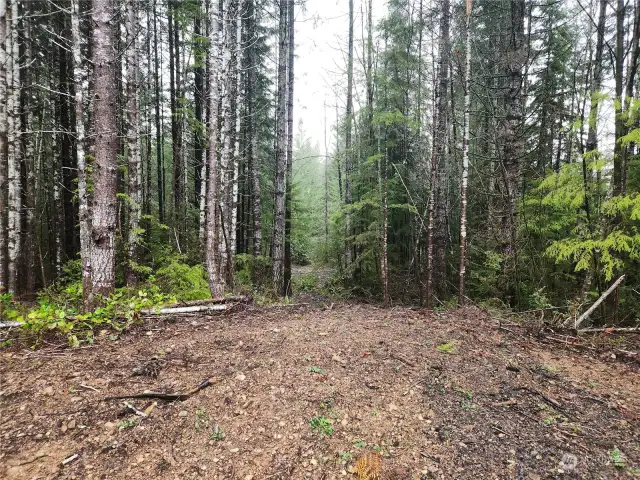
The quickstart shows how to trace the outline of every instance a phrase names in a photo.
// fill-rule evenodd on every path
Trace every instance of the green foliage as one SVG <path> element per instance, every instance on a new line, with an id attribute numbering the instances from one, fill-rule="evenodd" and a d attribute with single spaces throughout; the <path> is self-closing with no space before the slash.
<path id="1" fill-rule="evenodd" d="M 323 375 L 325 374 L 325 371 L 318 367 L 312 366 L 308 368 L 308 370 L 309 372 L 318 374 Z"/>
<path id="2" fill-rule="evenodd" d="M 333 424 L 331 420 L 323 416 L 315 416 L 309 420 L 312 431 L 319 433 L 321 435 L 328 436 L 332 436 L 334 432 L 334 428 Z"/>
<path id="3" fill-rule="evenodd" d="M 163 294 L 153 285 L 144 286 L 138 289 L 120 288 L 110 296 L 102 300 L 101 306 L 86 314 L 81 314 L 82 287 L 75 283 L 62 288 L 62 293 L 52 297 L 43 294 L 39 299 L 36 306 L 30 308 L 5 300 L 5 316 L 20 323 L 24 332 L 34 339 L 34 344 L 38 345 L 46 334 L 61 334 L 67 337 L 70 346 L 77 347 L 83 342 L 93 343 L 95 328 L 112 328 L 120 332 L 139 320 L 140 312 L 175 300 L 173 297 Z M 55 304 L 52 299 L 62 300 L 66 294 L 66 300 Z"/>
<path id="4" fill-rule="evenodd" d="M 161 292 L 175 296 L 178 300 L 182 300 L 186 301 L 191 300 L 205 299 L 211 296 L 205 269 L 202 265 L 189 265 L 184 262 L 184 257 L 173 255 L 165 259 L 162 266 L 156 271 L 155 278 L 151 279 L 159 288 Z"/>
<path id="5" fill-rule="evenodd" d="M 446 343 L 440 345 L 435 348 L 440 352 L 447 353 L 454 353 L 457 342 L 453 340 Z"/>
<path id="6" fill-rule="evenodd" d="M 123 420 L 118 423 L 118 428 L 120 431 L 129 429 L 133 428 L 138 425 L 138 421 L 137 419 L 134 419 L 130 420 Z"/>
<path id="7" fill-rule="evenodd" d="M 271 262 L 269 258 L 265 256 L 257 256 L 246 254 L 238 254 L 235 258 L 235 281 L 236 285 L 251 287 L 255 289 L 261 289 L 270 284 L 271 280 Z"/>
<path id="8" fill-rule="evenodd" d="M 312 292 L 318 289 L 318 276 L 312 272 L 311 274 L 303 275 L 292 279 L 293 286 L 293 290 L 297 292 Z"/>
<path id="9" fill-rule="evenodd" d="M 623 468 L 626 466 L 626 462 L 624 456 L 620 450 L 616 447 L 610 453 L 610 459 L 613 464 L 617 467 L 619 468 Z"/>

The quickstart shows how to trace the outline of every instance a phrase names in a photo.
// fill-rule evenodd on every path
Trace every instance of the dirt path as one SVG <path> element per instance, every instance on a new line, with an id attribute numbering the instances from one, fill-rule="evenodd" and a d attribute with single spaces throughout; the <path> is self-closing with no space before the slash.
<path id="1" fill-rule="evenodd" d="M 556 346 L 552 349 L 528 339 L 514 326 L 511 333 L 497 329 L 497 323 L 478 309 L 461 309 L 444 314 L 400 308 L 385 310 L 370 306 L 343 304 L 328 310 L 254 310 L 223 317 L 193 317 L 150 323 L 117 339 L 106 333 L 94 347 L 78 350 L 0 351 L 0 479 L 61 478 L 94 479 L 325 479 L 354 478 L 348 471 L 354 459 L 366 452 L 381 451 L 386 479 L 450 479 L 633 478 L 640 468 L 640 384 L 637 364 L 579 355 Z M 210 376 L 222 380 L 180 403 L 159 402 L 146 419 L 126 411 L 122 401 L 101 401 L 105 396 L 138 393 L 147 389 L 177 392 L 189 390 Z M 141 411 L 147 406 L 145 400 L 130 400 Z M 76 458 L 63 467 L 60 462 L 76 454 Z M 133 375 L 134 371 L 158 376 Z"/>

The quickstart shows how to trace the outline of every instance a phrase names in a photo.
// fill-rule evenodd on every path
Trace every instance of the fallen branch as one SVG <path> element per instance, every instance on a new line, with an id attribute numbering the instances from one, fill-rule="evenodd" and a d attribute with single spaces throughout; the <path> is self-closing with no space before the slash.
<path id="1" fill-rule="evenodd" d="M 537 395 L 550 405 L 559 410 L 566 412 L 565 408 L 558 402 L 555 400 L 532 388 L 526 387 L 514 387 L 515 390 L 527 391 L 528 392 Z"/>
<path id="2" fill-rule="evenodd" d="M 210 305 L 206 305 L 179 307 L 173 307 L 154 309 L 149 309 L 143 310 L 140 312 L 144 315 L 168 315 L 189 313 L 213 311 L 224 311 L 228 309 L 228 306 L 224 304 L 214 304 Z"/>
<path id="3" fill-rule="evenodd" d="M 640 327 L 621 328 L 611 327 L 605 327 L 601 328 L 591 328 L 578 330 L 578 334 L 587 333 L 596 333 L 600 332 L 611 333 L 640 333 Z"/>
<path id="4" fill-rule="evenodd" d="M 197 306 L 218 304 L 222 304 L 231 302 L 238 303 L 250 303 L 253 301 L 253 297 L 249 296 L 230 296 L 228 297 L 219 297 L 207 299 L 200 300 L 180 301 L 170 305 L 166 305 L 167 308 Z"/>
<path id="5" fill-rule="evenodd" d="M 219 383 L 221 379 L 210 378 L 204 381 L 195 388 L 187 392 L 179 394 L 170 394 L 159 392 L 144 392 L 140 394 L 136 394 L 119 396 L 110 396 L 103 399 L 105 401 L 111 400 L 134 399 L 158 399 L 166 401 L 184 401 L 205 388 Z"/>
<path id="6" fill-rule="evenodd" d="M 416 367 L 416 364 L 411 362 L 408 360 L 396 354 L 392 354 L 394 353 L 390 354 L 390 358 L 397 360 L 411 367 Z"/>
<path id="7" fill-rule="evenodd" d="M 576 329 L 587 319 L 590 317 L 590 316 L 601 303 L 617 288 L 624 279 L 626 275 L 622 275 L 603 293 L 593 305 L 576 320 L 574 327 Z"/>
<path id="8" fill-rule="evenodd" d="M 18 327 L 22 325 L 20 322 L 12 321 L 8 321 L 4 322 L 0 322 L 0 329 L 9 328 Z"/>
<path id="9" fill-rule="evenodd" d="M 513 399 L 511 399 L 501 402 L 496 402 L 489 404 L 493 407 L 500 407 L 509 406 L 517 404 L 517 400 Z"/>

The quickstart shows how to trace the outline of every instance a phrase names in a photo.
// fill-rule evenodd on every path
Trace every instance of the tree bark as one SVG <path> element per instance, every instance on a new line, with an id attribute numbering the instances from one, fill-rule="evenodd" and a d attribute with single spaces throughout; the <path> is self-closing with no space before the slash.
<path id="1" fill-rule="evenodd" d="M 252 196 L 253 238 L 253 252 L 254 256 L 260 256 L 262 253 L 262 235 L 261 196 L 260 168 L 258 143 L 256 98 L 257 93 L 256 84 L 257 76 L 256 72 L 257 66 L 257 53 L 254 44 L 244 48 L 249 48 L 249 52 L 250 64 L 248 72 L 248 89 L 247 93 L 248 99 L 249 116 L 248 121 L 249 122 L 250 152 L 249 162 L 251 166 Z M 250 36 L 253 44 L 257 35 L 257 28 L 258 24 L 257 15 L 257 8 L 255 7 L 254 0 L 249 0 L 248 3 L 251 10 L 247 11 L 247 15 L 250 20 Z"/>
<path id="2" fill-rule="evenodd" d="M 89 211 L 89 200 L 87 190 L 87 166 L 85 156 L 85 137 L 84 108 L 85 94 L 84 90 L 85 78 L 85 71 L 83 65 L 81 52 L 82 42 L 79 19 L 80 15 L 79 6 L 79 0 L 72 0 L 71 6 L 72 10 L 71 21 L 73 45 L 72 49 L 74 70 L 75 92 L 75 120 L 76 148 L 78 172 L 78 193 L 80 236 L 80 249 L 83 291 L 91 291 L 91 272 L 90 255 L 91 241 L 90 237 L 91 231 L 91 223 Z M 82 306 L 86 312 L 91 306 L 87 303 Z M 84 299 L 88 298 L 86 294 Z"/>
<path id="3" fill-rule="evenodd" d="M 511 24 L 509 34 L 509 40 L 506 46 L 505 67 L 504 74 L 506 79 L 505 108 L 505 116 L 500 133 L 502 146 L 502 189 L 503 207 L 501 227 L 502 244 L 501 248 L 503 257 L 502 268 L 502 278 L 505 289 L 512 302 L 517 301 L 518 290 L 517 283 L 517 205 L 520 189 L 521 160 L 524 149 L 524 138 L 521 130 L 524 120 L 524 82 L 523 69 L 527 57 L 524 32 L 525 0 L 510 0 L 510 12 Z"/>
<path id="4" fill-rule="evenodd" d="M 216 236 L 218 220 L 217 209 L 217 196 L 218 170 L 217 165 L 218 157 L 217 153 L 218 149 L 219 79 L 221 67 L 221 62 L 219 5 L 218 0 L 209 0 L 209 15 L 210 21 L 209 44 L 209 118 L 208 133 L 209 145 L 207 187 L 206 246 L 206 259 L 210 290 L 213 298 L 218 297 L 222 293 L 217 254 L 217 240 Z"/>
<path id="5" fill-rule="evenodd" d="M 352 145 L 353 100 L 353 59 L 354 37 L 354 5 L 353 0 L 349 0 L 349 15 L 347 63 L 347 90 L 345 124 L 345 203 L 348 209 L 352 202 L 351 187 L 351 180 L 353 158 Z M 346 218 L 346 233 L 347 239 L 345 247 L 345 262 L 348 269 L 353 262 L 354 252 L 353 241 L 349 238 L 353 235 L 351 221 L 351 212 L 347 209 Z"/>
<path id="6" fill-rule="evenodd" d="M 154 0 L 154 61 L 154 76 L 155 98 L 155 122 L 156 144 L 157 189 L 158 203 L 158 210 L 159 220 L 162 225 L 165 221 L 165 206 L 164 183 L 163 132 L 161 110 L 161 90 L 160 86 L 161 82 L 159 73 L 160 67 L 159 53 L 158 22 L 157 13 L 158 11 L 157 0 Z"/>
<path id="7" fill-rule="evenodd" d="M 22 247 L 21 214 L 22 204 L 21 200 L 22 190 L 21 178 L 22 146 L 20 135 L 20 76 L 18 28 L 19 11 L 17 0 L 13 0 L 11 4 L 9 31 L 7 36 L 9 57 L 7 59 L 7 68 L 10 78 L 10 85 L 7 97 L 8 123 L 8 142 L 9 146 L 8 169 L 8 292 L 14 296 L 19 293 L 19 264 Z"/>
<path id="8" fill-rule="evenodd" d="M 444 231 L 443 227 L 444 217 L 442 212 L 444 208 L 443 190 L 441 185 L 443 181 L 442 176 L 447 150 L 449 100 L 448 95 L 449 90 L 450 34 L 450 0 L 443 0 L 442 5 L 442 12 L 440 22 L 440 29 L 438 69 L 434 111 L 434 134 L 431 163 L 428 208 L 427 271 L 426 290 L 426 302 L 428 307 L 432 307 L 434 298 L 442 291 L 442 281 L 445 267 L 444 256 Z"/>
<path id="9" fill-rule="evenodd" d="M 113 21 L 116 12 L 114 0 L 94 0 L 92 14 L 93 29 L 92 48 L 92 59 L 94 67 L 95 88 L 94 111 L 95 151 L 94 186 L 92 204 L 91 246 L 90 251 L 91 279 L 91 290 L 85 293 L 89 305 L 93 306 L 100 303 L 99 295 L 108 296 L 115 288 L 115 233 L 117 217 L 116 207 L 117 175 L 117 158 L 119 147 L 117 120 L 117 100 L 118 96 L 116 79 L 115 36 Z"/>
<path id="10" fill-rule="evenodd" d="M 272 260 L 273 264 L 273 279 L 274 287 L 279 295 L 285 296 L 284 269 L 284 240 L 285 218 L 286 170 L 286 108 L 287 32 L 287 5 L 285 1 L 279 1 L 279 29 L 278 74 L 276 118 L 276 167 L 275 190 L 274 231 Z"/>
<path id="11" fill-rule="evenodd" d="M 466 41 L 465 63 L 464 86 L 464 109 L 463 142 L 461 194 L 460 237 L 459 291 L 459 304 L 462 305 L 466 303 L 465 288 L 467 256 L 467 200 L 469 157 L 470 125 L 471 101 L 471 28 L 472 0 L 467 0 L 466 5 L 466 27 L 465 31 Z"/>
<path id="12" fill-rule="evenodd" d="M 7 117 L 8 113 L 5 99 L 8 93 L 7 84 L 8 79 L 7 72 L 7 43 L 5 40 L 7 36 L 7 0 L 0 0 L 0 100 L 0 134 L 0 294 L 5 293 L 7 286 L 7 231 L 5 211 L 7 202 L 8 178 L 7 180 L 8 170 L 8 121 Z"/>
<path id="13" fill-rule="evenodd" d="M 295 44 L 294 37 L 295 31 L 294 0 L 288 0 L 288 70 L 287 93 L 287 154 L 286 175 L 285 237 L 284 272 L 284 278 L 285 292 L 287 296 L 291 296 L 291 279 L 292 257 L 291 243 L 293 188 L 292 189 L 293 177 L 292 165 L 293 163 L 293 113 L 294 91 L 294 72 Z"/>
<path id="14" fill-rule="evenodd" d="M 127 205 L 128 209 L 128 226 L 127 251 L 128 255 L 127 278 L 127 285 L 135 285 L 138 280 L 136 267 L 139 261 L 139 247 L 141 240 L 140 224 L 142 200 L 141 190 L 142 182 L 142 166 L 139 143 L 140 131 L 139 106 L 138 102 L 139 84 L 138 45 L 137 41 L 138 31 L 138 0 L 129 0 L 127 7 L 127 83 L 127 123 L 128 193 Z"/>

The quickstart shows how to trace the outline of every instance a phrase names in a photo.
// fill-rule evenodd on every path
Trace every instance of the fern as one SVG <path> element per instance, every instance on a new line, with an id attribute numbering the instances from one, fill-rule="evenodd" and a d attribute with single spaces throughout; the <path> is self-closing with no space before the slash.
<path id="1" fill-rule="evenodd" d="M 354 470 L 359 480 L 381 480 L 382 470 L 382 457 L 377 453 L 367 453 L 359 458 L 354 467 Z"/>

